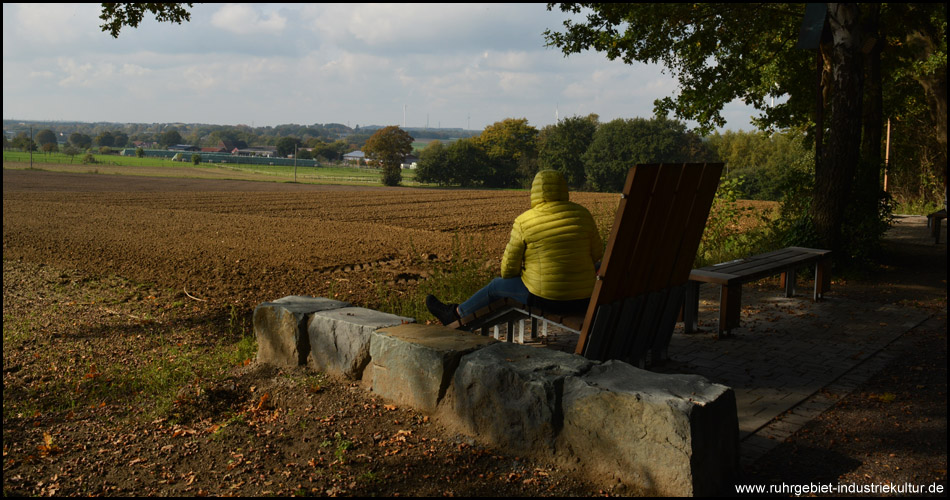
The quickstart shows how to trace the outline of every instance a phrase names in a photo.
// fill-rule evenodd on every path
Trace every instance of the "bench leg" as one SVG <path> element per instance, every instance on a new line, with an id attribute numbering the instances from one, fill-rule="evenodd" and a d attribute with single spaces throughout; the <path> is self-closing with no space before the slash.
<path id="1" fill-rule="evenodd" d="M 525 324 L 525 320 L 523 319 L 519 321 L 519 336 L 518 343 L 523 344 L 524 344 Z"/>
<path id="2" fill-rule="evenodd" d="M 780 278 L 780 283 L 785 289 L 785 297 L 788 298 L 792 297 L 796 294 L 797 276 L 798 268 L 793 268 L 781 273 Z"/>
<path id="3" fill-rule="evenodd" d="M 734 284 L 732 285 L 725 285 L 721 286 L 720 314 L 718 332 L 720 337 L 730 330 L 739 326 L 739 320 L 741 304 L 741 284 Z"/>
<path id="4" fill-rule="evenodd" d="M 698 329 L 698 317 L 699 289 L 700 283 L 695 281 L 687 281 L 683 312 L 684 333 L 692 333 Z"/>
<path id="5" fill-rule="evenodd" d="M 830 271 L 831 263 L 830 259 L 823 259 L 815 263 L 815 279 L 814 300 L 818 301 L 822 299 L 825 292 L 827 292 L 830 288 Z"/>

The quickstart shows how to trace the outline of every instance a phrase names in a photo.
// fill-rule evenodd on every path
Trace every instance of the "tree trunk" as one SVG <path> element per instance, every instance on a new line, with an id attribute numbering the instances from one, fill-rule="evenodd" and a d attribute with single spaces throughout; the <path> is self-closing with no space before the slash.
<path id="1" fill-rule="evenodd" d="M 864 85 L 863 133 L 861 151 L 861 160 L 857 167 L 854 189 L 855 196 L 851 199 L 858 204 L 856 211 L 859 215 L 867 217 L 877 217 L 877 207 L 881 189 L 882 150 L 884 121 L 883 114 L 883 86 L 881 68 L 881 56 L 884 43 L 880 31 L 879 19 L 880 15 L 880 4 L 866 6 L 868 10 L 863 34 L 866 41 L 863 48 L 866 74 Z"/>
<path id="2" fill-rule="evenodd" d="M 821 245 L 841 256 L 848 253 L 843 246 L 841 231 L 844 210 L 851 192 L 853 178 L 860 156 L 862 118 L 863 58 L 861 52 L 862 41 L 858 6 L 854 4 L 842 4 L 828 3 L 830 33 L 832 37 L 832 81 L 834 86 L 830 100 L 831 116 L 827 142 L 820 163 L 816 165 L 814 197 L 812 207 L 812 214 L 815 227 Z"/>

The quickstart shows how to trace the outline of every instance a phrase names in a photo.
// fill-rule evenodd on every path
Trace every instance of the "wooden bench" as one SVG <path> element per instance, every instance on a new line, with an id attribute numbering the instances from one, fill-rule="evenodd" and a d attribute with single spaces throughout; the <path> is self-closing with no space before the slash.
<path id="1" fill-rule="evenodd" d="M 935 244 L 939 244 L 941 229 L 941 222 L 947 218 L 947 213 L 946 209 L 942 209 L 928 215 L 927 216 L 927 225 L 931 232 L 931 236 L 935 238 Z"/>
<path id="2" fill-rule="evenodd" d="M 814 291 L 814 300 L 818 302 L 830 288 L 831 251 L 826 250 L 797 247 L 789 247 L 780 250 L 692 270 L 690 274 L 684 309 L 684 328 L 687 334 L 697 329 L 699 287 L 703 282 L 721 285 L 718 333 L 720 336 L 739 325 L 741 301 L 741 288 L 743 284 L 766 277 L 781 274 L 786 297 L 794 296 L 796 289 L 796 273 L 799 268 L 813 265 L 815 278 Z"/>
<path id="3" fill-rule="evenodd" d="M 509 341 L 513 336 L 514 321 L 530 318 L 535 328 L 540 320 L 579 333 L 575 352 L 593 360 L 621 359 L 644 367 L 647 353 L 652 353 L 654 360 L 663 360 L 684 299 L 689 275 L 723 168 L 723 163 L 637 165 L 629 170 L 590 302 L 584 315 L 557 315 L 507 299 L 498 301 L 448 326 L 487 333 L 489 328 L 505 322 L 509 324 Z"/>

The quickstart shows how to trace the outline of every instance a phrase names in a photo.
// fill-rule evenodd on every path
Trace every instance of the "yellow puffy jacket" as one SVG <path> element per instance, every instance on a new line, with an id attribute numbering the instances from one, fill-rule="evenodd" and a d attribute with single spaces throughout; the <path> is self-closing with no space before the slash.
<path id="1" fill-rule="evenodd" d="M 601 259 L 603 251 L 601 240 L 593 217 L 586 208 L 570 201 L 566 182 L 559 172 L 545 169 L 537 174 L 531 187 L 531 208 L 517 217 L 514 222 L 509 242 L 504 253 L 501 266 L 501 278 L 509 278 L 520 276 L 531 294 L 551 300 L 571 300 L 587 298 L 592 294 L 595 278 L 595 263 Z"/>

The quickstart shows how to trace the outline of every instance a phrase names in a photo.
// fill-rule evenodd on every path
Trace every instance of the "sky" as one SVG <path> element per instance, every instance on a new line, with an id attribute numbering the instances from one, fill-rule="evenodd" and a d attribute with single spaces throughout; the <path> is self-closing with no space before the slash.
<path id="1" fill-rule="evenodd" d="M 597 113 L 602 123 L 618 118 L 652 117 L 654 100 L 677 94 L 676 80 L 659 66 L 608 60 L 603 53 L 586 52 L 565 57 L 559 49 L 545 46 L 544 29 L 559 30 L 568 14 L 537 4 L 195 4 L 190 23 L 159 23 L 149 14 L 138 28 L 123 28 L 117 40 L 100 30 L 100 4 L 3 4 L 3 119 L 28 120 L 137 123 L 200 123 L 224 125 L 274 126 L 284 124 L 396 125 L 413 127 L 480 129 L 507 118 L 523 118 L 539 129 L 561 118 Z M 754 109 L 737 102 L 725 106 L 726 130 L 750 130 Z"/>

